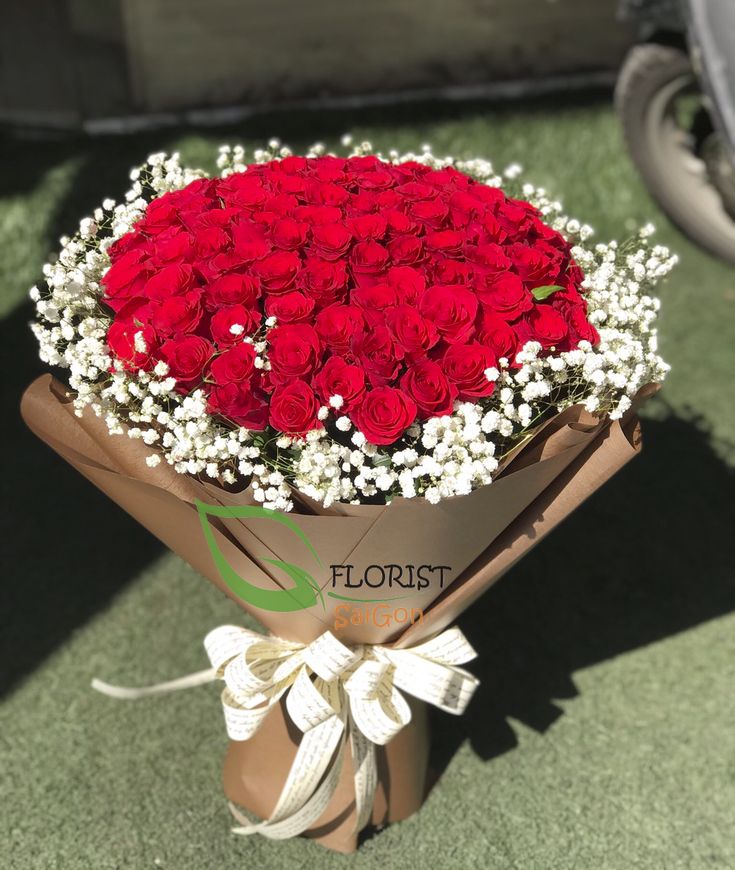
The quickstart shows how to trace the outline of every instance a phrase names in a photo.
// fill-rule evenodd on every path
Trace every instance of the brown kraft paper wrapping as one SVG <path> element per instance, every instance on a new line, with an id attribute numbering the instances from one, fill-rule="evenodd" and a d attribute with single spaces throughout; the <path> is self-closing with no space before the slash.
<path id="1" fill-rule="evenodd" d="M 216 545 L 238 575 L 263 588 L 289 588 L 265 559 L 280 559 L 306 568 L 323 589 L 325 607 L 282 613 L 261 610 L 237 598 L 221 579 L 202 533 L 195 500 L 228 506 L 253 503 L 248 490 L 236 494 L 177 472 L 164 462 L 152 469 L 144 461 L 153 449 L 124 435 L 109 435 L 104 421 L 87 412 L 77 418 L 67 389 L 48 374 L 31 383 L 21 402 L 21 415 L 34 433 L 164 543 L 279 637 L 308 643 L 329 629 L 346 643 L 393 643 L 397 646 L 414 645 L 446 628 L 485 590 L 641 449 L 635 410 L 656 388 L 652 385 L 642 390 L 628 416 L 619 422 L 595 418 L 576 405 L 553 418 L 504 460 L 495 482 L 470 494 L 431 505 L 420 499 L 395 499 L 389 506 L 337 505 L 327 510 L 295 492 L 296 509 L 290 515 L 311 542 L 320 564 L 292 532 L 271 521 L 209 518 Z M 347 624 L 336 630 L 335 616 L 339 601 L 328 596 L 345 578 L 332 578 L 327 566 L 351 565 L 357 578 L 371 565 L 449 565 L 445 583 L 412 590 L 407 608 L 421 608 L 422 618 L 410 625 Z M 271 711 L 262 729 L 246 743 L 231 743 L 224 769 L 225 792 L 232 801 L 264 818 L 274 806 L 296 750 L 297 737 L 279 705 Z M 380 781 L 373 814 L 374 824 L 406 818 L 419 808 L 424 798 L 428 739 L 424 706 L 412 700 L 413 720 L 387 747 L 379 749 Z M 347 852 L 357 848 L 350 757 L 346 758 L 337 792 L 317 824 L 306 834 L 328 847 Z M 385 589 L 362 585 L 350 596 L 369 603 L 386 598 Z"/>
<path id="2" fill-rule="evenodd" d="M 274 809 L 298 747 L 299 730 L 289 721 L 283 700 L 268 713 L 264 726 L 249 740 L 240 742 L 230 741 L 223 772 L 223 783 L 227 799 L 266 819 Z M 378 783 L 373 809 L 372 824 L 379 825 L 406 819 L 421 807 L 426 793 L 429 738 L 426 704 L 406 695 L 412 714 L 411 721 L 385 746 L 377 747 Z M 356 821 L 352 758 L 348 742 L 345 749 L 346 755 L 336 792 L 323 815 L 304 836 L 336 851 L 353 853 L 357 846 Z"/>

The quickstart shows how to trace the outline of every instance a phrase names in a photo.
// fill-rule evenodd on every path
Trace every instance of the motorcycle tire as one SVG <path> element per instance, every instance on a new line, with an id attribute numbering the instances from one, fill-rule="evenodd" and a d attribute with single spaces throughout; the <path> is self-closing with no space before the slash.
<path id="1" fill-rule="evenodd" d="M 626 57 L 615 88 L 615 104 L 630 155 L 650 193 L 670 219 L 692 240 L 719 257 L 735 265 L 735 220 L 731 217 L 702 155 L 704 142 L 712 142 L 717 136 L 702 105 L 698 120 L 699 130 L 685 130 L 676 125 L 675 102 L 682 95 L 695 93 L 700 89 L 687 51 L 670 45 L 647 43 L 635 46 Z M 707 129 L 702 130 L 702 119 Z"/>

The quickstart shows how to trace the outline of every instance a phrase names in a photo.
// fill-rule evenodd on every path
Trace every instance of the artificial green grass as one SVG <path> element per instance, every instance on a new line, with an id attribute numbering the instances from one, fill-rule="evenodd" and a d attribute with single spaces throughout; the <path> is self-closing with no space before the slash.
<path id="1" fill-rule="evenodd" d="M 9 868 L 174 868 L 427 867 L 539 870 L 734 867 L 735 863 L 735 544 L 733 540 L 735 394 L 732 387 L 735 284 L 732 270 L 695 249 L 667 225 L 644 191 L 627 158 L 606 97 L 512 105 L 424 105 L 392 111 L 274 116 L 229 130 L 168 131 L 114 140 L 3 144 L 0 238 L 2 340 L 7 356 L 2 380 L 6 498 L 2 522 L 2 673 L 7 690 L 0 713 L 0 856 Z M 563 197 L 568 212 L 596 226 L 600 238 L 624 236 L 631 224 L 653 219 L 683 260 L 662 294 L 661 346 L 673 369 L 663 394 L 646 408 L 646 450 L 468 612 L 460 623 L 481 655 L 472 666 L 483 684 L 463 719 L 434 715 L 433 764 L 441 776 L 419 815 L 369 837 L 354 857 L 335 856 L 304 840 L 279 843 L 233 837 L 218 780 L 225 738 L 216 687 L 127 704 L 101 697 L 88 689 L 92 675 L 132 685 L 174 676 L 205 666 L 200 640 L 213 625 L 243 619 L 239 610 L 156 542 L 22 428 L 15 411 L 21 389 L 42 369 L 25 325 L 31 314 L 23 295 L 58 236 L 105 196 L 123 192 L 127 168 L 154 149 L 179 147 L 189 159 L 209 164 L 220 141 L 258 143 L 277 134 L 297 148 L 321 138 L 333 142 L 348 129 L 382 147 L 415 148 L 430 140 L 438 152 L 490 156 L 499 167 L 519 160 L 529 178 Z"/>

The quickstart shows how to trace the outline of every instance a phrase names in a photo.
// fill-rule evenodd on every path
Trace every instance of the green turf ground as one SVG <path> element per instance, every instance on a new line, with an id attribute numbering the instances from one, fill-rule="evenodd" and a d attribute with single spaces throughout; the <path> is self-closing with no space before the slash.
<path id="1" fill-rule="evenodd" d="M 2 318 L 5 500 L 2 523 L 2 672 L 7 689 L 0 713 L 0 866 L 19 870 L 299 868 L 514 868 L 532 870 L 735 867 L 735 485 L 734 472 L 735 273 L 687 244 L 656 211 L 630 165 L 607 97 L 505 106 L 424 106 L 350 114 L 276 116 L 230 130 L 167 131 L 117 140 L 14 143 L 0 140 L 0 301 Z M 490 156 L 498 167 L 520 160 L 530 178 L 563 197 L 570 213 L 597 226 L 599 238 L 624 236 L 633 223 L 654 219 L 663 240 L 681 253 L 681 265 L 663 293 L 662 351 L 674 367 L 664 394 L 646 409 L 646 451 L 463 617 L 462 626 L 481 655 L 473 667 L 483 684 L 464 719 L 434 718 L 434 763 L 441 776 L 420 814 L 367 839 L 356 856 L 343 858 L 302 840 L 280 843 L 232 837 L 218 781 L 225 740 L 216 687 L 124 705 L 91 692 L 91 676 L 132 684 L 155 681 L 204 667 L 200 638 L 215 624 L 239 619 L 239 611 L 23 430 L 15 411 L 22 387 L 42 369 L 26 325 L 31 313 L 24 296 L 56 238 L 105 196 L 122 193 L 128 167 L 156 148 L 180 148 L 188 159 L 209 163 L 220 141 L 261 142 L 275 134 L 299 148 L 320 137 L 333 142 L 347 129 L 383 147 L 415 148 L 430 140 L 438 152 Z"/>

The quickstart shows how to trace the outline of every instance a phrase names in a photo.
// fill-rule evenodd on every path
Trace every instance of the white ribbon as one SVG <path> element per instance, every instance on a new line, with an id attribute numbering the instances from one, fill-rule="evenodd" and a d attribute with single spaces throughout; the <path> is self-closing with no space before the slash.
<path id="1" fill-rule="evenodd" d="M 172 681 L 138 689 L 117 687 L 93 679 L 92 688 L 114 697 L 127 700 L 223 679 L 225 686 L 221 696 L 228 736 L 235 741 L 247 740 L 257 732 L 272 707 L 285 695 L 289 717 L 304 734 L 271 818 L 254 823 L 230 803 L 230 810 L 241 825 L 232 831 L 246 835 L 257 833 L 276 840 L 294 837 L 311 827 L 327 808 L 339 782 L 346 740 L 350 741 L 353 760 L 356 803 L 356 830 L 361 830 L 370 820 L 377 781 L 375 745 L 386 745 L 411 719 L 410 709 L 401 690 L 452 714 L 462 715 L 479 681 L 460 666 L 476 657 L 476 653 L 456 626 L 413 648 L 398 649 L 377 645 L 348 647 L 328 631 L 308 645 L 265 636 L 241 627 L 223 625 L 207 634 L 204 643 L 212 668 Z"/>

